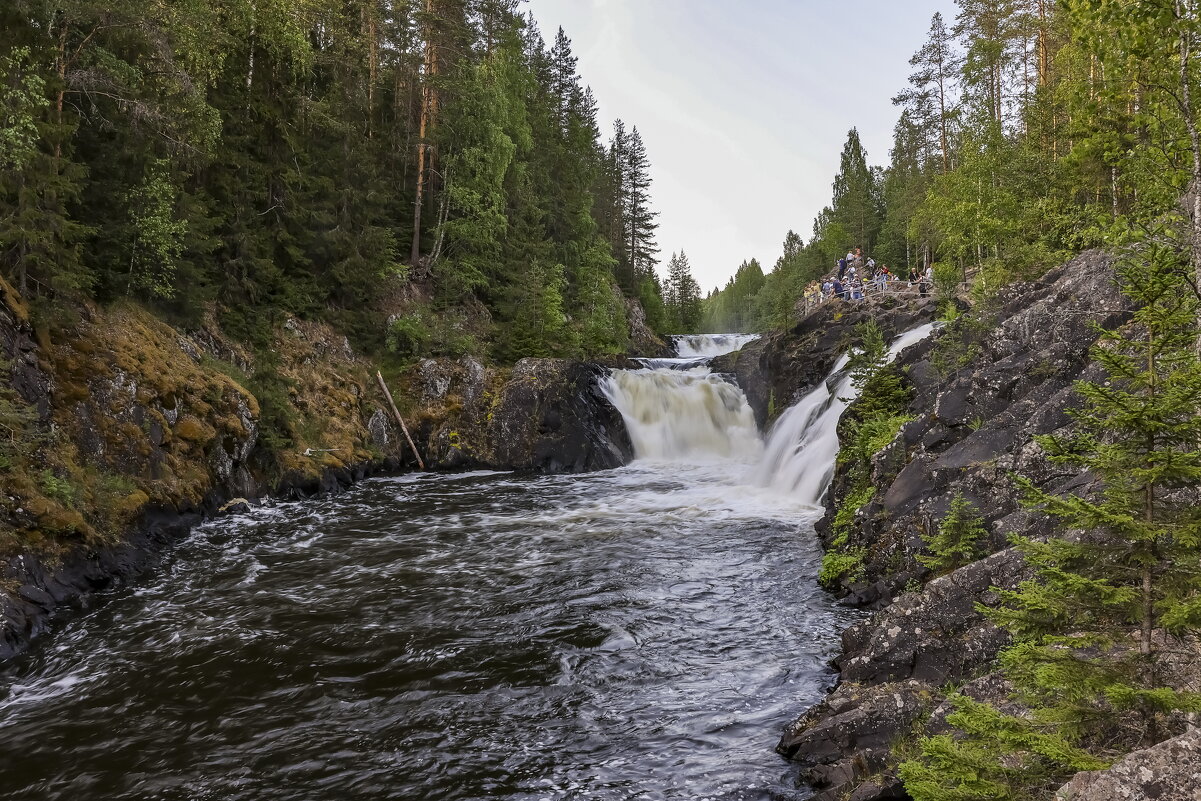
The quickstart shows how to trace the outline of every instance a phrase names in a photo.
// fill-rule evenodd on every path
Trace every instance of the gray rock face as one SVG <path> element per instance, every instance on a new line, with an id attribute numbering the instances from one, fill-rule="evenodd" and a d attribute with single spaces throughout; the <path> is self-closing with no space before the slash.
<path id="1" fill-rule="evenodd" d="M 906 797 L 890 771 L 894 758 L 873 739 L 842 736 L 822 737 L 821 732 L 842 731 L 850 721 L 840 705 L 844 686 L 856 697 L 872 699 L 902 693 L 904 709 L 921 713 L 880 716 L 882 729 L 871 736 L 894 742 L 918 729 L 943 731 L 949 707 L 919 704 L 917 699 L 939 698 L 938 689 L 950 682 L 968 682 L 965 692 L 993 701 L 1005 701 L 1004 683 L 983 675 L 1008 639 L 977 610 L 998 603 L 994 588 L 1013 588 L 1028 575 L 1021 558 L 1006 546 L 1009 533 L 1037 536 L 1047 533 L 1049 522 L 1025 510 L 1008 474 L 1020 473 L 1050 492 L 1088 492 L 1091 478 L 1050 463 L 1032 437 L 1072 425 L 1073 381 L 1096 375 L 1088 354 L 1096 338 L 1094 324 L 1114 327 L 1129 314 L 1115 283 L 1110 258 L 1091 251 L 1034 282 L 1007 288 L 985 314 L 991 324 L 974 330 L 961 325 L 907 350 L 896 363 L 915 394 L 909 413 L 915 418 L 872 461 L 876 497 L 859 512 L 848 542 L 866 555 L 861 579 L 837 587 L 846 604 L 876 609 L 876 615 L 849 628 L 843 635 L 842 652 L 834 661 L 845 684 L 791 727 L 780 743 L 782 753 L 812 766 L 809 778 L 825 791 L 865 801 Z M 989 556 L 936 579 L 917 559 L 924 549 L 923 535 L 935 532 L 956 493 L 963 493 L 984 515 L 990 537 L 980 546 Z M 832 515 L 849 488 L 845 471 L 838 472 L 828 497 L 827 515 L 818 528 L 826 547 L 832 546 Z M 869 763 L 884 779 L 846 767 Z M 856 707 L 875 711 L 871 703 Z"/>
<path id="2" fill-rule="evenodd" d="M 604 371 L 591 365 L 550 359 L 523 359 L 513 369 L 510 380 L 503 387 L 488 427 L 496 462 L 515 469 L 552 473 L 593 471 L 621 466 L 632 458 L 632 447 L 622 418 L 598 389 L 598 382 Z"/>
<path id="3" fill-rule="evenodd" d="M 443 404 L 448 411 L 437 420 L 427 420 L 414 434 L 431 467 L 447 469 L 485 468 L 555 473 L 585 472 L 622 466 L 632 458 L 633 451 L 623 419 L 598 388 L 606 369 L 592 364 L 552 359 L 524 359 L 510 370 L 487 369 L 470 359 L 459 362 L 428 360 L 421 365 L 419 391 L 430 404 Z"/>
<path id="4" fill-rule="evenodd" d="M 1201 730 L 1194 730 L 1145 750 L 1132 753 L 1108 770 L 1079 773 L 1056 793 L 1056 801 L 1201 801 Z"/>
<path id="5" fill-rule="evenodd" d="M 634 299 L 626 299 L 628 325 L 632 352 L 646 357 L 669 357 L 673 355 L 671 347 L 656 335 L 647 323 L 645 311 L 640 303 Z"/>
<path id="6" fill-rule="evenodd" d="M 931 581 L 921 593 L 905 593 L 878 614 L 847 629 L 842 636 L 843 654 L 834 660 L 843 681 L 872 684 L 913 678 L 933 687 L 962 678 L 987 665 L 1007 640 L 1005 634 L 989 623 L 977 609 L 977 605 L 995 606 L 999 599 L 993 588 L 1013 588 L 1028 575 L 1022 558 L 1010 548 Z"/>
<path id="7" fill-rule="evenodd" d="M 903 453 L 899 444 L 875 459 L 878 466 L 885 455 L 888 469 L 876 469 L 877 497 L 861 513 L 849 545 L 866 549 L 865 579 L 838 588 L 849 604 L 880 609 L 908 584 L 929 574 L 916 559 L 923 545 L 922 534 L 935 531 L 955 494 L 961 492 L 981 510 L 993 535 L 988 550 L 1002 549 L 1008 532 L 1039 533 L 1046 524 L 1023 511 L 1009 475 L 1018 472 L 1051 491 L 1063 490 L 1079 478 L 1045 459 L 1033 436 L 1055 432 L 1072 424 L 1067 411 L 1077 402 L 1071 386 L 1090 371 L 1089 351 L 1096 339 L 1094 324 L 1117 325 L 1128 312 L 1114 281 L 1111 259 L 1098 252 L 1088 252 L 1037 281 L 1008 288 L 982 316 L 993 324 L 977 331 L 956 326 L 903 353 L 896 364 L 915 392 L 910 412 L 916 418 L 902 429 Z M 829 528 L 832 515 L 848 488 L 840 472 L 827 499 L 829 513 L 818 529 L 828 547 L 834 535 Z M 854 405 L 846 417 L 854 418 Z"/>

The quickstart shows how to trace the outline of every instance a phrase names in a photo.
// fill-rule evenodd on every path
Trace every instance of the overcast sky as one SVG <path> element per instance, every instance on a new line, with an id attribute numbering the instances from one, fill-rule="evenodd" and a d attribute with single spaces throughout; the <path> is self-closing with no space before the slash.
<path id="1" fill-rule="evenodd" d="M 528 0 L 548 45 L 561 25 L 571 39 L 583 80 L 596 92 L 607 142 L 612 119 L 619 118 L 642 132 L 652 165 L 654 206 L 661 213 L 658 239 L 664 264 L 673 251 L 684 249 L 705 292 L 725 282 L 743 260 L 756 257 L 768 271 L 780 254 L 784 236 L 791 227 L 808 240 L 814 217 L 829 201 L 841 149 L 851 126 L 859 129 L 872 163 L 886 164 L 897 112 L 890 98 L 906 86 L 909 58 L 923 43 L 932 15 L 939 10 L 950 21 L 956 11 L 951 0 L 594 0 Z"/>

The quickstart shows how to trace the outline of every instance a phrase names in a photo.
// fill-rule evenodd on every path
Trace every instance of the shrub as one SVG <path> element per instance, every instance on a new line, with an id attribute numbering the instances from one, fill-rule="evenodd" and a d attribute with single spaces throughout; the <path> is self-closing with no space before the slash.
<path id="1" fill-rule="evenodd" d="M 924 537 L 927 547 L 932 553 L 928 556 L 919 556 L 919 561 L 927 567 L 938 572 L 948 572 L 973 561 L 979 554 L 979 543 L 988 533 L 982 517 L 974 505 L 965 499 L 962 492 L 957 492 L 951 502 L 949 510 L 942 520 L 936 535 Z"/>

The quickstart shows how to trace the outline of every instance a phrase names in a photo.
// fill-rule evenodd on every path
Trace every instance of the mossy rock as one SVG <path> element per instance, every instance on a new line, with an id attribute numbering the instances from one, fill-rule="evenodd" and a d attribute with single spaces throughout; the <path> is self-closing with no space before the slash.
<path id="1" fill-rule="evenodd" d="M 174 434 L 181 439 L 191 443 L 206 444 L 214 440 L 217 435 L 216 429 L 192 415 L 186 415 L 179 420 L 174 429 Z"/>

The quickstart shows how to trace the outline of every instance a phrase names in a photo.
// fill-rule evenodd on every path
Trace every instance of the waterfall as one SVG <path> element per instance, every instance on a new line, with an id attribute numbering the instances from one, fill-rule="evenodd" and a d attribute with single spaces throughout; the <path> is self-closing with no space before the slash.
<path id="1" fill-rule="evenodd" d="M 706 362 L 715 355 L 731 352 L 758 337 L 750 335 L 700 335 L 675 338 L 679 359 L 641 359 L 644 369 L 616 370 L 602 381 L 601 389 L 624 418 L 638 460 L 690 463 L 731 460 L 745 464 L 728 477 L 745 489 L 756 488 L 804 505 L 819 506 L 834 472 L 838 450 L 837 423 L 846 406 L 858 393 L 845 369 L 849 359 L 845 355 L 837 361 L 828 378 L 781 415 L 765 439 L 761 437 L 742 389 L 711 371 Z M 930 323 L 903 334 L 890 345 L 888 361 L 909 346 L 927 337 L 934 328 Z"/>
<path id="2" fill-rule="evenodd" d="M 790 495 L 803 504 L 820 505 L 833 475 L 839 446 L 837 431 L 838 421 L 847 406 L 858 394 L 849 375 L 843 374 L 849 358 L 845 356 L 837 361 L 829 377 L 781 415 L 769 432 L 762 459 L 752 472 L 751 483 Z M 927 324 L 900 335 L 891 345 L 887 357 L 889 362 L 907 347 L 928 337 L 934 324 Z"/>
<path id="3" fill-rule="evenodd" d="M 684 359 L 707 359 L 733 352 L 741 349 L 747 344 L 760 338 L 759 334 L 701 334 L 697 335 L 680 335 L 672 337 L 673 345 L 678 356 Z"/>
<path id="4" fill-rule="evenodd" d="M 624 418 L 634 446 L 636 459 L 691 462 L 718 459 L 754 460 L 761 453 L 762 445 L 753 414 L 741 389 L 701 365 L 686 369 L 665 368 L 616 371 L 602 382 L 602 390 Z"/>

